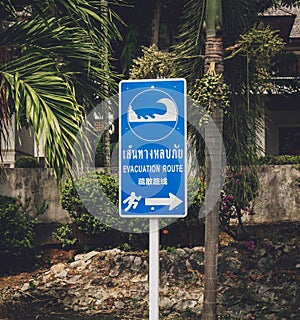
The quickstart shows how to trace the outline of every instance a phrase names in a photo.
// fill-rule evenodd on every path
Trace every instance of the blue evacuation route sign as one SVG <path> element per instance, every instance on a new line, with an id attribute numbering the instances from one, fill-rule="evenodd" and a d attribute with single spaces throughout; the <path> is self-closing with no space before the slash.
<path id="1" fill-rule="evenodd" d="M 119 107 L 120 146 L 119 161 L 119 179 L 120 183 L 119 194 L 119 212 L 121 217 L 155 217 L 159 218 L 166 217 L 184 217 L 187 213 L 186 152 L 187 131 L 186 118 L 186 79 L 150 79 L 148 80 L 128 80 L 120 82 L 119 89 L 120 96 Z"/>

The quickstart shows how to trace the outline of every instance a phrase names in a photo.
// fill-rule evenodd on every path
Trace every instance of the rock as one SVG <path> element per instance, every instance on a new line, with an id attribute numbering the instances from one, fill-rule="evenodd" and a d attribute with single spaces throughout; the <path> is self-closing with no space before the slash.
<path id="1" fill-rule="evenodd" d="M 112 277 L 117 277 L 119 275 L 120 271 L 119 267 L 117 266 L 115 266 L 111 271 L 110 269 L 109 276 Z"/>
<path id="2" fill-rule="evenodd" d="M 50 281 L 53 276 L 51 273 L 49 273 L 42 276 L 42 282 L 44 283 L 48 283 L 46 282 Z"/>
<path id="3" fill-rule="evenodd" d="M 284 246 L 283 251 L 285 253 L 290 253 L 290 248 L 288 246 Z"/>
<path id="4" fill-rule="evenodd" d="M 203 274 L 204 272 L 204 263 L 203 259 L 200 259 L 200 256 L 193 254 L 190 259 L 189 262 L 189 266 L 187 265 L 188 268 L 191 268 L 198 271 L 199 272 Z"/>
<path id="5" fill-rule="evenodd" d="M 22 286 L 21 291 L 24 292 L 30 289 L 30 284 L 28 283 L 26 283 Z"/>
<path id="6" fill-rule="evenodd" d="M 139 274 L 135 276 L 130 280 L 134 283 L 137 282 L 144 282 L 148 281 L 148 275 L 143 275 Z"/>
<path id="7" fill-rule="evenodd" d="M 79 282 L 79 279 L 83 276 L 79 275 L 76 275 L 72 277 L 66 281 L 68 284 L 75 284 Z"/>
<path id="8" fill-rule="evenodd" d="M 52 273 L 57 274 L 64 270 L 66 267 L 67 266 L 63 263 L 59 263 L 57 264 L 52 266 L 50 269 Z"/>
<path id="9" fill-rule="evenodd" d="M 136 256 L 135 258 L 134 256 L 132 267 L 131 265 L 131 270 L 136 271 L 138 271 L 139 270 L 142 263 L 142 261 L 141 257 Z"/>
<path id="10" fill-rule="evenodd" d="M 101 253 L 104 254 L 105 258 L 105 260 L 108 260 L 115 257 L 117 254 L 121 253 L 121 250 L 117 248 L 113 248 L 115 249 L 106 250 Z"/>
<path id="11" fill-rule="evenodd" d="M 124 309 L 126 305 L 124 302 L 120 301 L 118 301 L 118 300 L 114 302 L 114 305 L 116 309 Z"/>
<path id="12" fill-rule="evenodd" d="M 159 305 L 161 309 L 171 309 L 173 307 L 174 303 L 174 299 L 172 299 L 168 297 L 162 297 L 159 302 Z"/>
<path id="13" fill-rule="evenodd" d="M 91 259 L 95 256 L 99 254 L 99 252 L 97 251 L 91 251 L 86 254 L 79 254 L 74 257 L 74 259 L 75 261 L 80 260 L 85 262 Z"/>
<path id="14" fill-rule="evenodd" d="M 177 255 L 181 258 L 187 257 L 188 256 L 187 252 L 183 249 L 182 248 L 178 248 L 176 251 L 176 255 Z"/>
<path id="15" fill-rule="evenodd" d="M 59 273 L 55 274 L 55 278 L 56 277 L 61 279 L 66 278 L 66 277 L 68 273 L 65 269 L 63 270 Z"/>
<path id="16" fill-rule="evenodd" d="M 264 248 L 260 248 L 259 253 L 260 257 L 262 257 L 266 255 L 267 254 L 267 250 Z"/>
<path id="17" fill-rule="evenodd" d="M 188 309 L 193 310 L 196 305 L 197 305 L 197 301 L 193 300 L 182 300 L 178 302 L 177 302 L 175 306 L 174 307 L 175 310 L 180 311 L 184 311 Z"/>
<path id="18" fill-rule="evenodd" d="M 81 271 L 86 269 L 86 268 L 91 262 L 91 260 L 87 260 L 87 261 L 79 259 L 75 261 L 71 263 L 70 262 L 70 266 L 71 268 L 81 270 Z"/>
<path id="19" fill-rule="evenodd" d="M 149 285 L 148 278 L 148 267 L 149 255 L 145 252 L 123 252 L 117 249 L 76 255 L 75 261 L 64 264 L 60 263 L 51 267 L 51 269 L 36 276 L 34 282 L 40 284 L 29 293 L 38 299 L 43 300 L 45 296 L 54 298 L 65 308 L 72 309 L 76 313 L 84 312 L 90 315 L 110 311 L 113 318 L 121 318 L 125 314 L 133 318 L 147 318 Z M 272 251 L 264 250 L 258 245 L 257 253 L 244 251 L 244 247 L 228 246 L 221 250 L 218 259 L 220 268 L 218 290 L 218 308 L 224 318 L 233 319 L 250 319 L 253 314 L 259 319 L 281 319 L 284 309 L 297 310 L 299 303 L 297 299 L 298 285 L 295 280 L 300 267 L 298 249 L 289 246 L 289 253 L 284 253 L 281 245 L 277 251 L 282 253 L 279 258 L 273 246 Z M 174 252 L 160 251 L 160 307 L 166 320 L 181 319 L 189 319 L 190 313 L 192 318 L 200 318 L 203 304 L 203 270 L 204 250 L 202 247 L 182 248 Z M 32 289 L 27 277 L 24 284 L 13 292 L 21 302 L 30 295 L 19 293 Z M 293 267 L 288 269 L 280 267 L 285 264 Z M 291 314 L 287 312 L 286 319 Z M 300 318 L 295 315 L 294 319 Z"/>
<path id="20" fill-rule="evenodd" d="M 135 257 L 133 256 L 124 256 L 122 259 L 122 260 L 124 264 L 127 269 L 130 268 L 131 265 Z"/>

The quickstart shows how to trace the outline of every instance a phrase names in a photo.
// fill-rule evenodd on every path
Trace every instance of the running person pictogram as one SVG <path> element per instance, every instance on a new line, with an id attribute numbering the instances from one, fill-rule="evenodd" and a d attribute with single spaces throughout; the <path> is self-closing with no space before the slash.
<path id="1" fill-rule="evenodd" d="M 123 200 L 123 204 L 128 203 L 128 206 L 124 209 L 126 212 L 133 207 L 133 209 L 137 209 L 136 208 L 138 204 L 141 199 L 141 196 L 136 196 L 135 192 L 131 192 L 131 195 L 125 199 Z"/>

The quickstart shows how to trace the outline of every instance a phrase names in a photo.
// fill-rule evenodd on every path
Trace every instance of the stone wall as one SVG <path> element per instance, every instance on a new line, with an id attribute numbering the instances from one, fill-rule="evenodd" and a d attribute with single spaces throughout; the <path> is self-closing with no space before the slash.
<path id="1" fill-rule="evenodd" d="M 276 223 L 288 221 L 300 221 L 300 189 L 296 185 L 296 181 L 297 177 L 300 177 L 300 171 L 297 170 L 295 165 L 265 165 L 259 167 L 258 174 L 260 182 L 260 188 L 258 197 L 256 197 L 254 205 L 255 213 L 251 218 L 246 218 L 244 222 L 263 223 Z"/>
<path id="2" fill-rule="evenodd" d="M 24 273 L 0 279 L 0 312 L 2 320 L 23 319 L 41 319 L 41 313 L 44 320 L 63 319 L 103 319 L 123 320 L 128 319 L 149 319 L 148 311 L 149 287 L 149 253 L 144 251 L 131 251 L 125 252 L 118 249 L 91 251 L 87 253 L 74 255 L 70 250 L 60 262 L 43 268 L 34 273 Z M 265 226 L 263 238 L 257 239 L 253 247 L 248 247 L 249 242 L 237 244 L 224 241 L 220 246 L 218 261 L 218 280 L 217 307 L 218 319 L 300 319 L 299 300 L 299 291 L 300 249 L 297 239 L 297 227 L 291 228 L 290 223 L 288 228 L 269 231 Z M 203 300 L 204 247 L 169 249 L 159 251 L 160 260 L 159 303 L 161 319 L 169 320 L 182 319 L 201 319 Z M 277 232 L 285 233 L 285 238 L 278 240 Z M 62 256 L 56 254 L 56 259 Z"/>
<path id="3" fill-rule="evenodd" d="M 300 171 L 296 170 L 295 165 L 268 165 L 259 167 L 259 175 L 261 186 L 258 196 L 255 201 L 255 210 L 256 214 L 251 218 L 246 219 L 245 222 L 262 223 L 276 223 L 286 221 L 300 221 L 300 188 L 296 188 L 296 178 L 300 176 Z M 18 168 L 12 169 L 8 168 L 0 170 L 0 194 L 10 196 L 21 196 L 22 198 L 29 197 L 32 199 L 32 204 L 36 203 L 40 205 L 44 199 L 49 206 L 46 213 L 38 217 L 38 221 L 42 223 L 65 223 L 69 221 L 69 217 L 67 212 L 63 210 L 60 204 L 60 192 L 56 182 L 52 171 L 48 169 L 24 169 Z"/>

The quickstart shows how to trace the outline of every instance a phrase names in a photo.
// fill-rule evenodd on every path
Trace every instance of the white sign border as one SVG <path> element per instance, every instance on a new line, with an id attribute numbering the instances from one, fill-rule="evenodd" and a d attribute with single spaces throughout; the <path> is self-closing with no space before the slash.
<path id="1" fill-rule="evenodd" d="M 144 79 L 124 80 L 120 81 L 119 86 L 119 214 L 121 218 L 180 218 L 184 218 L 188 215 L 187 198 L 187 169 L 188 171 L 187 162 L 187 86 L 186 79 L 182 78 L 169 78 L 167 79 Z M 121 121 L 122 117 L 121 102 L 121 98 L 122 94 L 121 90 L 122 84 L 126 83 L 151 82 L 170 82 L 173 81 L 182 81 L 184 85 L 184 93 L 183 91 L 184 99 L 183 105 L 184 125 L 184 171 L 185 169 L 184 178 L 184 214 L 130 214 L 126 215 L 122 214 L 121 200 L 122 172 L 121 164 L 122 142 Z"/>

